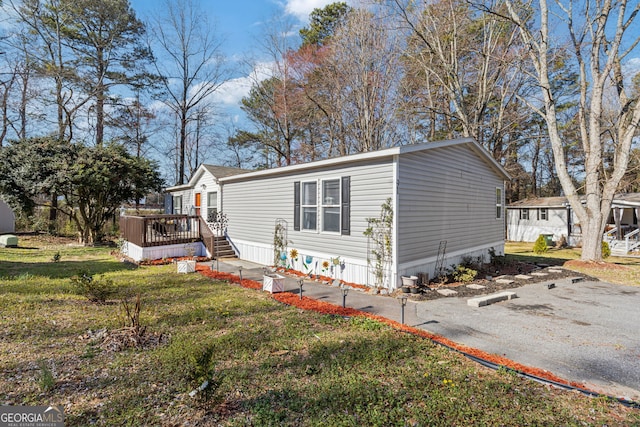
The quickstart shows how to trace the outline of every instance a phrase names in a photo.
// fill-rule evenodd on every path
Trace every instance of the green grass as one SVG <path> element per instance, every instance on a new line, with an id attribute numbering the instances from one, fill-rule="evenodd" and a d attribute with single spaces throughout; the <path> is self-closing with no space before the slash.
<path id="1" fill-rule="evenodd" d="M 346 319 L 306 312 L 277 303 L 267 294 L 205 279 L 200 274 L 177 275 L 174 266 L 132 268 L 115 260 L 106 249 L 55 247 L 44 249 L 0 249 L 0 402 L 13 405 L 64 405 L 68 425 L 179 425 L 184 424 L 241 426 L 250 425 L 352 426 L 435 425 L 640 425 L 640 413 L 605 399 L 593 399 L 530 382 L 505 371 L 491 371 L 426 340 L 399 332 L 370 319 Z M 86 336 L 88 330 L 117 329 L 125 322 L 118 300 L 96 305 L 74 292 L 69 279 L 79 269 L 85 269 L 112 279 L 119 295 L 139 292 L 142 297 L 141 321 L 149 332 L 170 335 L 167 344 L 154 348 L 107 352 Z M 193 398 L 188 393 L 207 380 L 210 386 Z M 54 252 L 61 251 L 61 262 L 52 262 Z"/>
<path id="2" fill-rule="evenodd" d="M 580 248 L 551 248 L 546 252 L 542 254 L 535 254 L 533 251 L 533 243 L 519 242 L 508 242 L 505 246 L 505 253 L 509 259 L 520 261 L 544 263 L 561 266 L 568 262 L 567 267 L 571 269 L 611 283 L 623 285 L 640 286 L 640 258 L 610 256 L 602 263 L 591 263 L 569 262 L 580 260 L 581 254 Z"/>

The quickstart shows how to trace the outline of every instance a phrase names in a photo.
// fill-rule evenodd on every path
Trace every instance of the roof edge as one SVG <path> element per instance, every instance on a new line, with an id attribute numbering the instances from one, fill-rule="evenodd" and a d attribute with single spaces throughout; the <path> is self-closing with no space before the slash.
<path id="1" fill-rule="evenodd" d="M 371 152 L 360 153 L 344 156 L 331 158 L 308 163 L 303 163 L 275 168 L 249 172 L 218 179 L 222 183 L 267 176 L 312 169 L 361 161 L 366 160 L 390 157 L 397 155 L 446 147 L 450 146 L 468 144 L 472 150 L 487 160 L 491 167 L 508 181 L 511 177 L 506 171 L 490 154 L 490 153 L 477 143 L 472 137 L 461 138 L 418 144 L 414 144 L 399 146 Z"/>

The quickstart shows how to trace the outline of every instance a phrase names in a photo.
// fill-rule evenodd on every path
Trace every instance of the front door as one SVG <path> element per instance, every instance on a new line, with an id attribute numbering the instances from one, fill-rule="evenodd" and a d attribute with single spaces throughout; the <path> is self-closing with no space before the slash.
<path id="1" fill-rule="evenodd" d="M 201 193 L 196 193 L 195 196 L 195 214 L 198 216 L 200 216 L 201 198 Z"/>

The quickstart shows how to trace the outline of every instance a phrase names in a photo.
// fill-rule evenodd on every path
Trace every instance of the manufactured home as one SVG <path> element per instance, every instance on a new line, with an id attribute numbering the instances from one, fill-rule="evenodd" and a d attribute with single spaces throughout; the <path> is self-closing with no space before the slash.
<path id="1" fill-rule="evenodd" d="M 226 216 L 225 235 L 239 258 L 267 265 L 280 264 L 305 273 L 329 276 L 353 283 L 396 288 L 402 275 L 426 274 L 432 277 L 439 268 L 459 263 L 465 257 L 487 257 L 490 250 L 500 255 L 504 252 L 505 226 L 504 183 L 509 177 L 503 168 L 473 139 L 465 138 L 418 145 L 410 145 L 266 170 L 230 174 L 216 179 L 216 208 Z M 194 194 L 206 192 L 196 175 L 210 169 L 215 177 L 215 167 L 202 166 L 186 186 L 168 188 L 173 200 L 173 213 L 178 214 L 177 205 L 202 218 L 202 194 L 198 211 Z M 374 236 L 381 226 L 375 220 L 386 215 L 386 245 L 380 248 Z M 386 254 L 382 263 L 382 284 L 375 260 L 382 251 Z"/>
<path id="2" fill-rule="evenodd" d="M 533 242 L 542 234 L 557 242 L 564 238 L 570 246 L 580 246 L 582 238 L 582 233 L 578 218 L 565 197 L 546 197 L 542 198 L 531 198 L 511 203 L 507 208 L 507 241 Z M 617 194 L 612 202 L 612 206 L 603 240 L 609 242 L 613 253 L 623 255 L 634 250 L 639 246 L 638 239 L 640 232 L 638 222 L 640 215 L 640 193 Z"/>
<path id="3" fill-rule="evenodd" d="M 223 178 L 241 173 L 249 172 L 243 169 L 221 166 L 206 165 L 202 164 L 195 172 L 187 184 L 167 188 L 166 190 L 169 194 L 165 200 L 165 213 L 170 214 L 186 214 L 200 216 L 206 220 L 211 219 L 217 212 L 221 210 L 221 196 L 222 190 L 218 180 Z"/>

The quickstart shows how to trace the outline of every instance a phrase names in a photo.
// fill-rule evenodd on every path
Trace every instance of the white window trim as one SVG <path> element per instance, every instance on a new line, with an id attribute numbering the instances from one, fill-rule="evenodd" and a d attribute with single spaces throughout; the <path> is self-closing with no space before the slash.
<path id="1" fill-rule="evenodd" d="M 300 181 L 300 231 L 302 232 L 318 234 L 320 232 L 319 215 L 319 205 L 318 201 L 320 196 L 319 193 L 320 191 L 317 178 L 316 180 L 312 180 Z M 316 207 L 316 220 L 315 229 L 308 229 L 304 228 L 304 210 L 305 206 L 307 208 L 312 207 Z M 305 185 L 309 183 L 315 183 L 316 187 L 316 205 L 304 205 Z"/>
<path id="2" fill-rule="evenodd" d="M 341 235 L 342 231 L 342 177 L 336 177 L 334 178 L 323 178 L 321 181 L 319 191 L 319 198 L 321 199 L 319 205 L 320 210 L 319 212 L 320 216 L 319 220 L 320 224 L 320 229 L 319 229 L 322 234 L 337 235 Z M 338 181 L 338 202 L 330 205 L 325 205 L 324 200 L 322 197 L 324 182 L 327 181 Z M 331 207 L 338 208 L 338 213 L 339 217 L 338 222 L 339 227 L 338 231 L 324 231 L 324 208 Z"/>
<path id="3" fill-rule="evenodd" d="M 519 214 L 519 219 L 522 220 L 530 220 L 530 210 L 527 208 L 521 208 Z"/>
<path id="4" fill-rule="evenodd" d="M 548 221 L 549 219 L 549 212 L 547 208 L 539 208 L 538 211 L 538 220 L 544 221 Z M 544 215 L 543 213 L 544 211 Z"/>
<path id="5" fill-rule="evenodd" d="M 496 220 L 498 220 L 502 221 L 504 217 L 505 213 L 504 212 L 504 192 L 503 188 L 499 187 L 496 187 L 496 192 L 494 193 L 494 197 L 496 200 L 496 211 L 495 209 L 496 216 Z M 500 202 L 497 201 L 497 192 L 500 191 Z M 500 216 L 497 215 L 497 210 L 498 206 L 500 209 Z"/>

